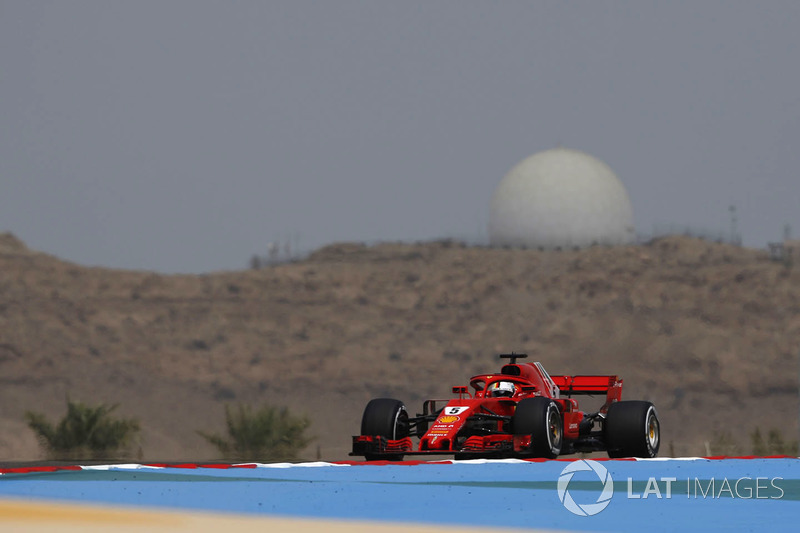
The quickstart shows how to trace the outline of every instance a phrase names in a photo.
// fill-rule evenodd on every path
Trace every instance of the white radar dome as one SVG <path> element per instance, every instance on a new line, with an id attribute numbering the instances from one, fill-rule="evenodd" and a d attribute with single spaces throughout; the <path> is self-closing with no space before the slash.
<path id="1" fill-rule="evenodd" d="M 579 248 L 595 245 L 617 245 L 632 243 L 635 237 L 632 206 L 624 185 L 605 163 L 585 153 L 571 149 L 557 148 L 532 155 L 515 166 L 499 183 L 491 200 L 489 228 L 490 243 L 495 246 L 508 246 L 546 249 Z"/>

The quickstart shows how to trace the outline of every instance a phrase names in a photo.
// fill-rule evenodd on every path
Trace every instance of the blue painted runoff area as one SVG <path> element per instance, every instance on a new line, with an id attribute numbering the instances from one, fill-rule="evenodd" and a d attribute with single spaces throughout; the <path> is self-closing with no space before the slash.
<path id="1" fill-rule="evenodd" d="M 0 474 L 0 498 L 72 501 L 153 508 L 158 507 L 310 518 L 328 518 L 458 525 L 601 531 L 703 531 L 720 529 L 796 531 L 800 513 L 800 460 L 792 458 L 702 460 L 698 459 L 577 461 L 467 461 L 455 463 L 332 465 L 264 465 L 254 468 L 159 468 L 125 465 L 69 471 Z"/>

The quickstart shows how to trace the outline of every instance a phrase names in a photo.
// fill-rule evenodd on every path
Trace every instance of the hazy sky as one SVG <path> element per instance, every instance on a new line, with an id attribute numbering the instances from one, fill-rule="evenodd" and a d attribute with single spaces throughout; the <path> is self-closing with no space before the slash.
<path id="1" fill-rule="evenodd" d="M 11 231 L 33 248 L 82 264 L 176 272 L 198 272 L 245 268 L 252 253 L 265 254 L 269 241 L 287 242 L 306 251 L 335 241 L 419 240 L 450 237 L 486 240 L 490 196 L 500 179 L 525 156 L 557 145 L 583 150 L 607 162 L 629 189 L 638 233 L 653 233 L 654 225 L 672 224 L 728 232 L 732 204 L 746 245 L 760 247 L 781 238 L 785 223 L 800 231 L 800 2 L 712 1 L 629 2 L 449 1 L 60 1 L 0 0 L 0 231 Z"/>

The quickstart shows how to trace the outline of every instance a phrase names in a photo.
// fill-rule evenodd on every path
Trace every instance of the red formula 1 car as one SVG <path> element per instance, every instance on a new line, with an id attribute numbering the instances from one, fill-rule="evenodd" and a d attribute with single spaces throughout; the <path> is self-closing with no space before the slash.
<path id="1" fill-rule="evenodd" d="M 361 435 L 353 437 L 353 456 L 363 456 L 368 460 L 402 460 L 404 455 L 454 455 L 456 459 L 526 457 L 554 458 L 560 455 L 581 452 L 606 451 L 610 457 L 656 457 L 660 441 L 660 425 L 655 407 L 648 401 L 621 401 L 622 381 L 616 375 L 550 376 L 539 362 L 518 364 L 517 360 L 528 355 L 511 353 L 498 356 L 510 360 L 497 374 L 476 375 L 469 381 L 474 393 L 466 386 L 452 387 L 456 399 L 424 401 L 421 415 L 410 417 L 402 401 L 384 398 L 369 401 L 362 418 Z M 605 402 L 597 412 L 587 413 L 580 410 L 574 396 L 605 394 Z M 420 438 L 416 447 L 411 437 Z"/>

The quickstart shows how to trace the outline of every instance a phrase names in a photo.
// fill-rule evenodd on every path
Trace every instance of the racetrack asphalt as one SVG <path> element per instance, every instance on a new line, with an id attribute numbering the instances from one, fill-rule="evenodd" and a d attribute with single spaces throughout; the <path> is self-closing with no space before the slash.
<path id="1" fill-rule="evenodd" d="M 162 466 L 122 465 L 74 467 L 53 471 L 6 469 L 0 477 L 0 518 L 3 530 L 28 531 L 57 522 L 60 531 L 75 524 L 82 531 L 96 522 L 107 531 L 196 529 L 220 520 L 235 521 L 237 528 L 262 527 L 271 520 L 284 531 L 303 531 L 302 527 L 335 531 L 334 527 L 364 527 L 371 531 L 408 531 L 411 524 L 421 524 L 419 531 L 445 531 L 449 528 L 482 530 L 507 528 L 612 531 L 673 531 L 696 531 L 712 529 L 759 530 L 768 525 L 770 529 L 793 530 L 800 513 L 800 460 L 795 458 L 703 459 L 632 460 L 598 460 L 614 493 L 601 502 L 605 485 L 589 467 L 566 473 L 566 469 L 585 466 L 584 460 L 424 462 L 401 464 L 325 463 L 256 465 Z M 570 500 L 574 510 L 602 508 L 595 514 L 581 517 L 567 508 Z M 559 494 L 559 482 L 565 479 L 568 499 Z"/>
<path id="2" fill-rule="evenodd" d="M 65 533 L 124 532 L 195 532 L 200 533 L 226 531 L 241 533 L 276 531 L 288 533 L 317 533 L 321 531 L 333 533 L 479 533 L 485 533 L 485 528 L 444 527 L 420 524 L 391 524 L 383 522 L 315 520 L 307 519 L 236 515 L 221 513 L 164 511 L 54 502 L 36 502 L 8 499 L 0 501 L 0 522 L 3 532 L 26 533 L 59 531 Z M 516 529 L 499 528 L 492 531 L 513 533 Z"/>

